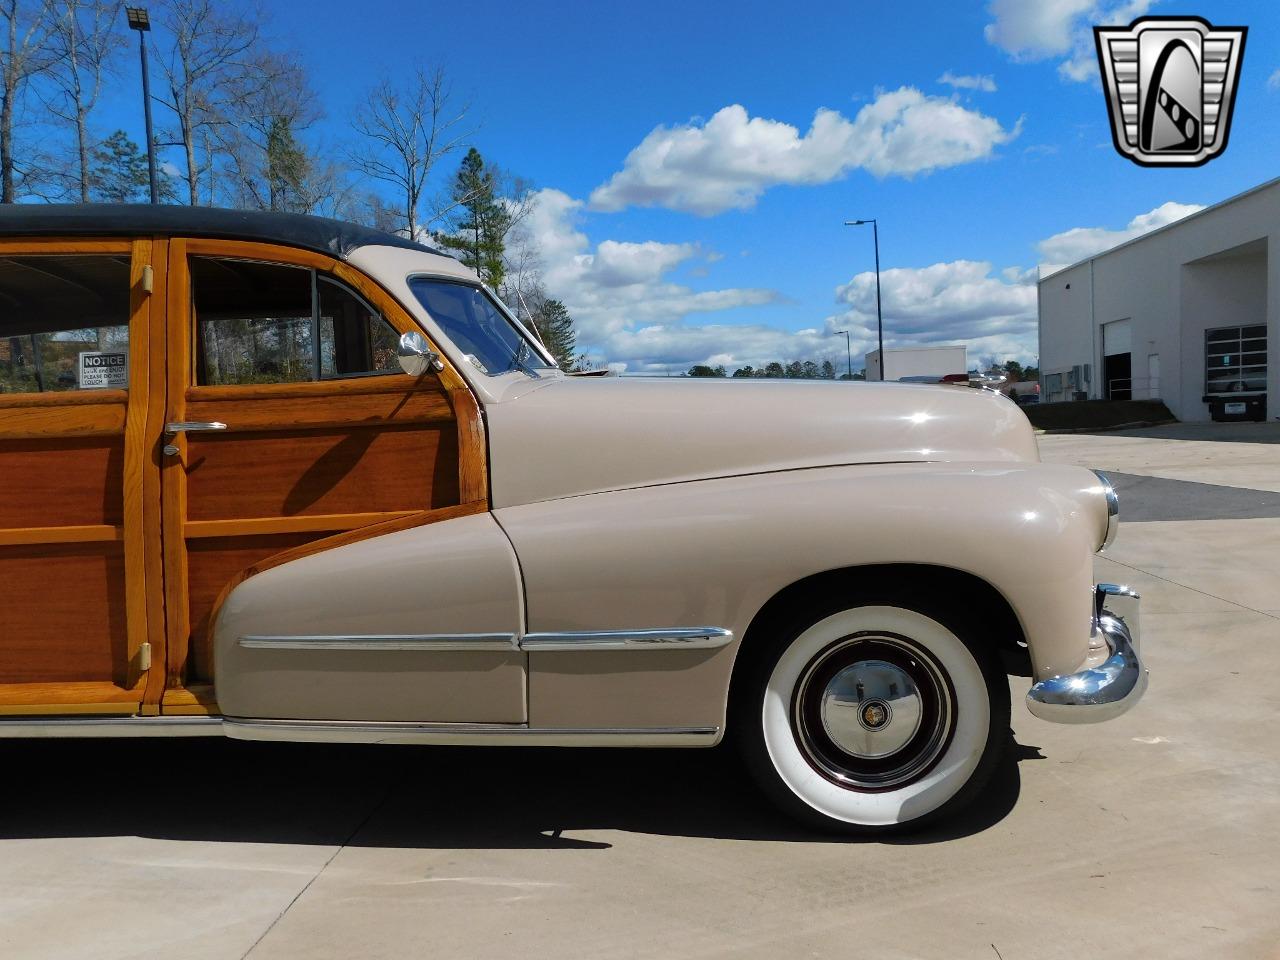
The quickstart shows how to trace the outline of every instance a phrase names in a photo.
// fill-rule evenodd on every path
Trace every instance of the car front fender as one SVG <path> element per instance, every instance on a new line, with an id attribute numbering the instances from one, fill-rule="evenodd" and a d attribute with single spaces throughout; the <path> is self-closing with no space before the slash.
<path id="1" fill-rule="evenodd" d="M 646 487 L 509 507 L 494 511 L 520 558 L 530 633 L 585 638 L 578 648 L 529 649 L 529 721 L 540 727 L 722 726 L 733 663 L 748 627 L 767 602 L 791 584 L 826 571 L 891 564 L 931 565 L 971 574 L 1000 592 L 1014 612 L 1030 649 L 1034 675 L 1038 680 L 1074 671 L 1087 655 L 1093 558 L 1106 529 L 1106 502 L 1097 477 L 1081 467 L 1039 464 L 916 463 L 817 468 Z M 715 649 L 662 642 L 616 650 L 590 639 L 640 630 L 664 631 L 715 627 L 732 633 L 733 641 Z"/>

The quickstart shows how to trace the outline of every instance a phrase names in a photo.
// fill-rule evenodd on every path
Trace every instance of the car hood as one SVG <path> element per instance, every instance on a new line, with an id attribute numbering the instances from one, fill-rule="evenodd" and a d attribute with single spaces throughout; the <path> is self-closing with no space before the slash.
<path id="1" fill-rule="evenodd" d="M 955 386 L 852 382 L 673 378 L 549 378 L 518 397 L 486 405 L 493 505 L 499 507 L 605 491 L 726 476 L 824 466 L 918 461 L 1023 462 L 1039 460 L 1033 429 L 1020 409 L 998 393 Z"/>

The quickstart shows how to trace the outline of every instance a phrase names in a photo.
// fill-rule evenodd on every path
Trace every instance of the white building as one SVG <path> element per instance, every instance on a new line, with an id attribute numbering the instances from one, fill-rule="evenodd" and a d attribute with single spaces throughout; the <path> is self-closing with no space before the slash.
<path id="1" fill-rule="evenodd" d="M 964 344 L 952 345 L 937 345 L 901 348 L 886 348 L 886 354 L 885 380 L 899 380 L 907 377 L 963 375 L 967 372 L 967 350 Z M 865 355 L 866 380 L 871 381 L 880 380 L 880 350 L 875 350 Z"/>
<path id="2" fill-rule="evenodd" d="M 1265 415 L 1266 394 L 1280 395 L 1280 337 L 1276 336 L 1276 318 L 1280 313 L 1280 183 L 1277 179 L 1047 276 L 1039 281 L 1039 329 L 1042 402 L 1103 398 L 1161 399 L 1179 420 L 1258 419 Z"/>

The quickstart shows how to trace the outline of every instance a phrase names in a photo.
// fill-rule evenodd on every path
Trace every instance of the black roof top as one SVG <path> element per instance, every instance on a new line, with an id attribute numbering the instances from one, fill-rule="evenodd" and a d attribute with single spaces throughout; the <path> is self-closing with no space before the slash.
<path id="1" fill-rule="evenodd" d="M 303 248 L 343 259 L 356 249 L 368 245 L 383 245 L 423 251 L 445 256 L 441 251 L 398 235 L 352 223 L 301 214 L 168 205 L 118 204 L 0 204 L 0 237 L 69 236 L 168 235 L 258 241 Z"/>

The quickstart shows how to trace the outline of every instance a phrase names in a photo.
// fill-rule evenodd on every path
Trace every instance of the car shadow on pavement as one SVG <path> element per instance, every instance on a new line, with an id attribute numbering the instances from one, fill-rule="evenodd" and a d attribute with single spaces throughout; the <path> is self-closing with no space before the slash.
<path id="1" fill-rule="evenodd" d="M 842 841 L 795 825 L 759 794 L 732 748 L 669 750 L 366 747 L 362 746 L 248 743 L 216 739 L 185 740 L 15 740 L 0 744 L 0 762 L 9 786 L 0 797 L 0 839 L 126 836 L 189 841 L 345 845 L 361 847 L 463 849 L 609 849 L 599 831 L 763 841 Z M 1000 822 L 1015 805 L 1020 789 L 1019 762 L 1041 758 L 1038 748 L 1017 744 L 1013 737 L 987 791 L 964 812 L 928 830 L 874 839 L 895 844 L 937 843 L 980 832 Z"/>

